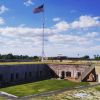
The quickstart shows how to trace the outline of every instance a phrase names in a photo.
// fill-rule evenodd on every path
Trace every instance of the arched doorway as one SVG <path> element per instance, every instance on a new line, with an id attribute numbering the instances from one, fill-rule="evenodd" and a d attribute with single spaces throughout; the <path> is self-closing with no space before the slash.
<path id="1" fill-rule="evenodd" d="M 67 71 L 69 72 L 66 72 L 66 77 L 71 77 L 71 72 Z"/>
<path id="2" fill-rule="evenodd" d="M 78 79 L 81 75 L 81 72 L 79 72 L 77 73 Z"/>
<path id="3" fill-rule="evenodd" d="M 65 72 L 63 70 L 61 74 L 61 79 L 64 79 L 65 77 Z"/>

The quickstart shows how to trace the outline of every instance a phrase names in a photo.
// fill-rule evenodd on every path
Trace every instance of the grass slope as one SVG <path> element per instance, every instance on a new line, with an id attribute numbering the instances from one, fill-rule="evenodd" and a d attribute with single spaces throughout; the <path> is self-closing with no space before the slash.
<path id="1" fill-rule="evenodd" d="M 64 80 L 60 80 L 50 79 L 52 80 L 47 80 L 36 82 L 26 84 L 14 86 L 9 87 L 0 89 L 0 91 L 4 91 L 11 94 L 18 96 L 25 96 L 39 93 L 44 92 L 56 90 L 69 87 L 74 87 L 80 85 L 86 85 L 89 83 L 82 83 L 84 82 L 80 83 L 77 83 Z"/>

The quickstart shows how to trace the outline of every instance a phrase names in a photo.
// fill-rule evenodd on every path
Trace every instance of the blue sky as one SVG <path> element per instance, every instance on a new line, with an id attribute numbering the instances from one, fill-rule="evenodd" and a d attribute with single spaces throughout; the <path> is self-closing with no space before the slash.
<path id="1" fill-rule="evenodd" d="M 79 56 L 89 55 L 92 57 L 96 54 L 100 54 L 100 10 L 99 12 L 100 6 L 100 0 L 45 0 L 45 5 L 44 9 L 45 13 L 45 55 L 48 56 L 57 56 L 59 53 L 66 56 L 77 57 L 79 53 Z M 32 56 L 36 55 L 41 56 L 41 47 L 42 37 L 41 39 L 42 33 L 42 13 L 34 14 L 33 14 L 32 10 L 42 4 L 43 4 L 43 0 L 0 0 L 0 53 L 3 54 L 8 54 L 8 53 L 28 55 Z"/>

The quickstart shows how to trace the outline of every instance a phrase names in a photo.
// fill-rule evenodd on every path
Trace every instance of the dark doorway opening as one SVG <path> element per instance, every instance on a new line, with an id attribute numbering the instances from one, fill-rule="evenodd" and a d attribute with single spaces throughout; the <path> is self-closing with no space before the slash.
<path id="1" fill-rule="evenodd" d="M 63 71 L 62 70 L 61 77 L 62 75 L 61 79 L 64 79 L 65 77 L 65 72 Z"/>
<path id="2" fill-rule="evenodd" d="M 66 72 L 66 77 L 71 77 L 71 72 L 67 71 L 69 72 Z"/>
<path id="3" fill-rule="evenodd" d="M 77 73 L 78 79 L 81 75 L 81 72 L 79 72 Z"/>

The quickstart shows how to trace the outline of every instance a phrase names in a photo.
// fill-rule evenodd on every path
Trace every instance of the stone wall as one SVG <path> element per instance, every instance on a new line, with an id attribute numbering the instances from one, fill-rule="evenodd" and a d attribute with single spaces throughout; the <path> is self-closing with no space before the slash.
<path id="1" fill-rule="evenodd" d="M 41 64 L 24 64 L 26 65 L 22 64 L 24 65 L 0 65 L 0 82 L 1 86 L 3 85 L 7 85 L 20 83 L 32 81 L 35 81 L 47 79 L 52 77 L 51 70 L 48 66 L 49 65 Z"/>
<path id="2" fill-rule="evenodd" d="M 45 64 L 22 64 L 20 65 L 0 65 L 0 86 L 3 86 L 17 84 L 27 82 L 43 80 L 53 78 L 61 78 L 63 79 L 67 77 L 71 77 L 75 79 L 78 79 L 82 74 L 89 66 L 88 65 L 76 64 L 47 64 L 49 65 Z"/>
<path id="3" fill-rule="evenodd" d="M 77 78 L 88 68 L 88 65 L 76 64 L 54 64 L 56 65 L 52 64 L 49 64 L 50 67 L 55 73 L 59 78 L 64 78 L 68 77 Z"/>

